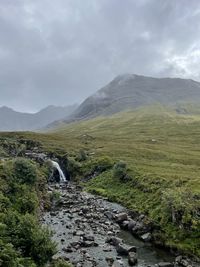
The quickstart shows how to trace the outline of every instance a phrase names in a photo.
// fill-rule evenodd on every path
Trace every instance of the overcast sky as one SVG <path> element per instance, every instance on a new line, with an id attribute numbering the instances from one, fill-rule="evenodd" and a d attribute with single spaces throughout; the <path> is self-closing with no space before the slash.
<path id="1" fill-rule="evenodd" d="M 67 0 L 0 0 L 0 105 L 6 105 L 18 110 L 33 112 L 50 104 L 61 105 L 67 105 L 79 102 L 102 87 L 117 75 L 124 73 L 134 73 L 158 77 L 175 76 L 200 80 L 200 0 L 194 0 Z"/>

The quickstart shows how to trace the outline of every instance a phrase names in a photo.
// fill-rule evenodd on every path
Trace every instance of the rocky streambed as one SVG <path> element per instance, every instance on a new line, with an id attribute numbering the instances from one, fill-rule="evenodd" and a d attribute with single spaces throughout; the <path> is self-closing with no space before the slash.
<path id="1" fill-rule="evenodd" d="M 174 257 L 166 251 L 157 249 L 148 242 L 151 238 L 150 228 L 151 224 L 144 224 L 145 217 L 141 215 L 134 220 L 125 208 L 115 203 L 112 203 L 100 197 L 92 195 L 82 191 L 81 188 L 72 183 L 67 184 L 49 185 L 49 191 L 55 191 L 59 192 L 61 196 L 59 206 L 52 206 L 52 210 L 44 214 L 43 223 L 48 226 L 53 232 L 53 239 L 58 243 L 58 253 L 54 256 L 58 258 L 63 258 L 69 261 L 76 267 L 91 267 L 95 266 L 104 267 L 108 266 L 115 267 L 125 267 L 132 266 L 145 267 L 150 266 L 167 267 L 180 266 L 175 263 Z M 144 242 L 136 238 L 130 232 L 130 228 L 145 241 Z M 178 258 L 179 262 L 184 261 L 184 258 Z M 181 266 L 189 266 L 189 264 Z"/>

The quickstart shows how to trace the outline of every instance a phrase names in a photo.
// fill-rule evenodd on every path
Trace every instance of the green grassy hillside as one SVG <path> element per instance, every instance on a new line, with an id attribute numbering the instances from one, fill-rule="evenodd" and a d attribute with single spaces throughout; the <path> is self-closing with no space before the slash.
<path id="1" fill-rule="evenodd" d="M 116 114 L 115 116 L 103 118 L 98 118 L 88 121 L 63 125 L 58 129 L 53 132 L 44 134 L 23 133 L 13 134 L 1 133 L 1 138 L 9 137 L 33 139 L 41 142 L 44 150 L 63 154 L 68 153 L 69 156 L 75 158 L 81 149 L 85 151 L 88 156 L 87 160 L 79 163 L 79 167 L 83 170 L 79 172 L 79 176 L 84 176 L 88 171 L 92 163 L 105 156 L 109 156 L 114 163 L 122 160 L 127 164 L 126 175 L 127 179 L 122 179 L 114 175 L 113 169 L 106 170 L 87 182 L 86 187 L 90 191 L 99 193 L 123 204 L 132 209 L 148 214 L 149 217 L 160 225 L 163 231 L 159 232 L 159 239 L 169 246 L 179 248 L 180 250 L 200 256 L 200 135 L 200 115 L 179 115 L 171 110 L 158 106 L 156 107 L 144 108 L 129 112 Z"/>

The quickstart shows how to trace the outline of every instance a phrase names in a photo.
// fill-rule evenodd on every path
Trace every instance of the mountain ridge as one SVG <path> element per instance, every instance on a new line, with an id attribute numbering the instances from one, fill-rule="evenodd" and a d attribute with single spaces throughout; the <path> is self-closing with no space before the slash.
<path id="1" fill-rule="evenodd" d="M 20 131 L 39 130 L 39 129 L 44 127 L 48 124 L 56 120 L 63 119 L 72 112 L 76 109 L 77 105 L 76 104 L 68 106 L 64 107 L 63 107 L 51 105 L 48 106 L 35 113 L 29 113 L 16 111 L 13 109 L 9 107 L 5 106 L 0 107 L 0 131 Z"/>
<path id="2" fill-rule="evenodd" d="M 146 106 L 156 104 L 177 106 L 182 103 L 200 103 L 200 83 L 191 79 L 173 78 L 156 78 L 133 74 L 123 74 L 116 77 L 109 83 L 95 93 L 84 100 L 73 113 L 64 120 L 65 123 L 93 118 L 99 116 L 105 116 L 114 114 L 122 111 L 135 109 L 142 106 Z"/>

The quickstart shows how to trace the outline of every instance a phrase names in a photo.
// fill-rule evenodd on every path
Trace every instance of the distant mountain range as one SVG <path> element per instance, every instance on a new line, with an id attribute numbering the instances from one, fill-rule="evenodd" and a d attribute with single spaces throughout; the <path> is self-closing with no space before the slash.
<path id="1" fill-rule="evenodd" d="M 64 107 L 59 107 L 51 105 L 43 109 L 36 113 L 24 113 L 15 111 L 12 109 L 5 106 L 1 107 L 0 108 L 0 131 L 21 131 L 34 130 L 38 130 L 55 121 L 66 118 L 71 113 L 77 108 L 77 105 L 73 105 Z"/>
<path id="2" fill-rule="evenodd" d="M 200 83 L 191 79 L 169 78 L 155 78 L 132 74 L 126 74 L 122 75 L 119 75 L 104 87 L 89 97 L 80 105 L 74 105 L 66 107 L 62 107 L 50 106 L 34 114 L 23 113 L 17 112 L 9 108 L 5 107 L 0 108 L 0 131 L 36 130 L 42 128 L 50 128 L 58 126 L 61 123 L 68 123 L 76 121 L 85 120 L 99 116 L 106 116 L 126 110 L 132 110 L 141 107 L 157 104 L 168 106 L 172 106 L 179 113 L 187 113 L 187 110 L 180 108 L 181 104 L 196 104 L 200 106 Z"/>
<path id="3" fill-rule="evenodd" d="M 139 107 L 150 105 L 159 104 L 169 106 L 178 107 L 184 103 L 195 103 L 200 104 L 200 83 L 190 79 L 170 78 L 156 78 L 148 77 L 132 74 L 127 74 L 123 75 L 119 75 L 107 85 L 89 97 L 64 121 L 69 122 L 83 120 L 93 118 L 99 116 L 107 116 L 122 111 L 135 109 Z"/>

